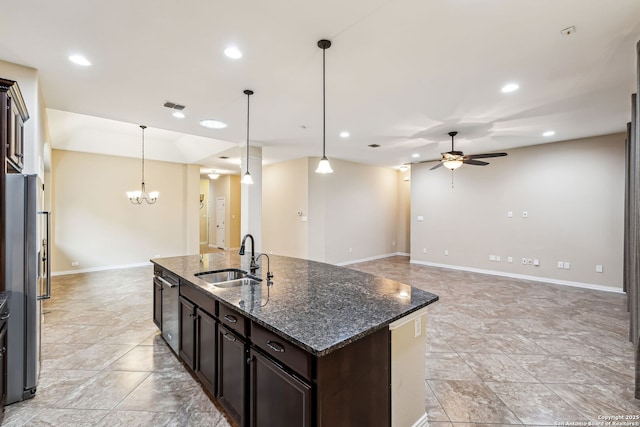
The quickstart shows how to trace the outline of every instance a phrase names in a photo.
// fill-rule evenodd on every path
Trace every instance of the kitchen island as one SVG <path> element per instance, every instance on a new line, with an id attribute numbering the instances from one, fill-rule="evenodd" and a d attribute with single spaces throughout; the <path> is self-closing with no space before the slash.
<path id="1" fill-rule="evenodd" d="M 352 270 L 318 262 L 272 255 L 267 266 L 267 256 L 260 257 L 258 270 L 250 269 L 250 255 L 240 256 L 235 252 L 221 252 L 212 254 L 154 259 L 154 319 L 161 329 L 167 324 L 161 318 L 176 316 L 179 320 L 177 354 L 199 379 L 204 387 L 240 426 L 416 426 L 427 425 L 424 407 L 425 325 L 425 307 L 439 299 L 436 295 L 395 281 Z M 236 287 L 224 287 L 205 281 L 203 273 L 226 269 L 242 270 L 262 280 Z M 167 307 L 162 304 L 163 285 L 178 283 L 179 307 Z M 268 269 L 274 276 L 270 282 L 267 278 Z"/>

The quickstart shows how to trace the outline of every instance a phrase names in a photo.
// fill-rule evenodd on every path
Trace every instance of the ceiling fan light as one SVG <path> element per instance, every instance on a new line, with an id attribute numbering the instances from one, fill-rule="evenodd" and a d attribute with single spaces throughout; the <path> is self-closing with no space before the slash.
<path id="1" fill-rule="evenodd" d="M 328 158 L 324 155 L 321 159 L 315 172 L 318 173 L 325 174 L 329 173 L 333 173 L 333 171 L 330 165 Z"/>
<path id="2" fill-rule="evenodd" d="M 462 166 L 463 162 L 462 160 L 458 160 L 454 159 L 455 160 L 447 160 L 443 161 L 443 165 L 447 168 L 453 171 L 461 166 Z"/>

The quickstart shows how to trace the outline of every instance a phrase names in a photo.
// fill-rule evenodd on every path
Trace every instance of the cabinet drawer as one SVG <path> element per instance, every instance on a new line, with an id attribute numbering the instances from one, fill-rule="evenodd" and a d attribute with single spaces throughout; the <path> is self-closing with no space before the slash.
<path id="1" fill-rule="evenodd" d="M 274 358 L 290 368 L 308 380 L 311 381 L 311 355 L 302 349 L 290 343 L 283 338 L 277 335 L 252 321 L 251 330 L 251 340 L 253 344 Z"/>
<path id="2" fill-rule="evenodd" d="M 221 324 L 245 337 L 246 337 L 246 320 L 244 316 L 236 311 L 230 308 L 223 304 L 219 304 L 219 320 Z"/>
<path id="3" fill-rule="evenodd" d="M 210 315 L 215 317 L 216 309 L 216 301 L 212 298 L 208 296 L 197 290 L 190 285 L 185 283 L 181 283 L 180 290 L 180 294 L 188 299 Z"/>

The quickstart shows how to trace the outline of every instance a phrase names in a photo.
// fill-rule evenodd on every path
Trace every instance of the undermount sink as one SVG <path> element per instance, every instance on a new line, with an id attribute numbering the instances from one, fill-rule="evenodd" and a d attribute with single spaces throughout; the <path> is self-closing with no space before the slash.
<path id="1" fill-rule="evenodd" d="M 245 277 L 245 278 L 238 279 L 227 281 L 222 282 L 214 283 L 214 286 L 222 288 L 226 288 L 239 287 L 245 285 L 250 285 L 259 284 L 259 281 L 252 278 Z"/>
<path id="2" fill-rule="evenodd" d="M 215 286 L 223 288 L 239 287 L 243 285 L 249 285 L 259 283 L 260 280 L 251 276 L 245 271 L 237 269 L 224 269 L 220 270 L 206 272 L 196 273 L 195 276 L 204 281 L 211 283 Z"/>

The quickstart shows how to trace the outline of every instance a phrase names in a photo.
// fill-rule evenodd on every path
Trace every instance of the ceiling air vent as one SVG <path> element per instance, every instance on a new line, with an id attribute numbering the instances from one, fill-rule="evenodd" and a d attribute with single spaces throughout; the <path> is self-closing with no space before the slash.
<path id="1" fill-rule="evenodd" d="M 186 106 L 175 103 L 167 101 L 164 103 L 164 107 L 180 111 L 182 111 L 185 107 Z"/>
<path id="2" fill-rule="evenodd" d="M 381 147 L 379 146 L 381 145 L 377 144 L 373 143 L 375 144 L 369 144 L 368 147 L 375 148 Z"/>

